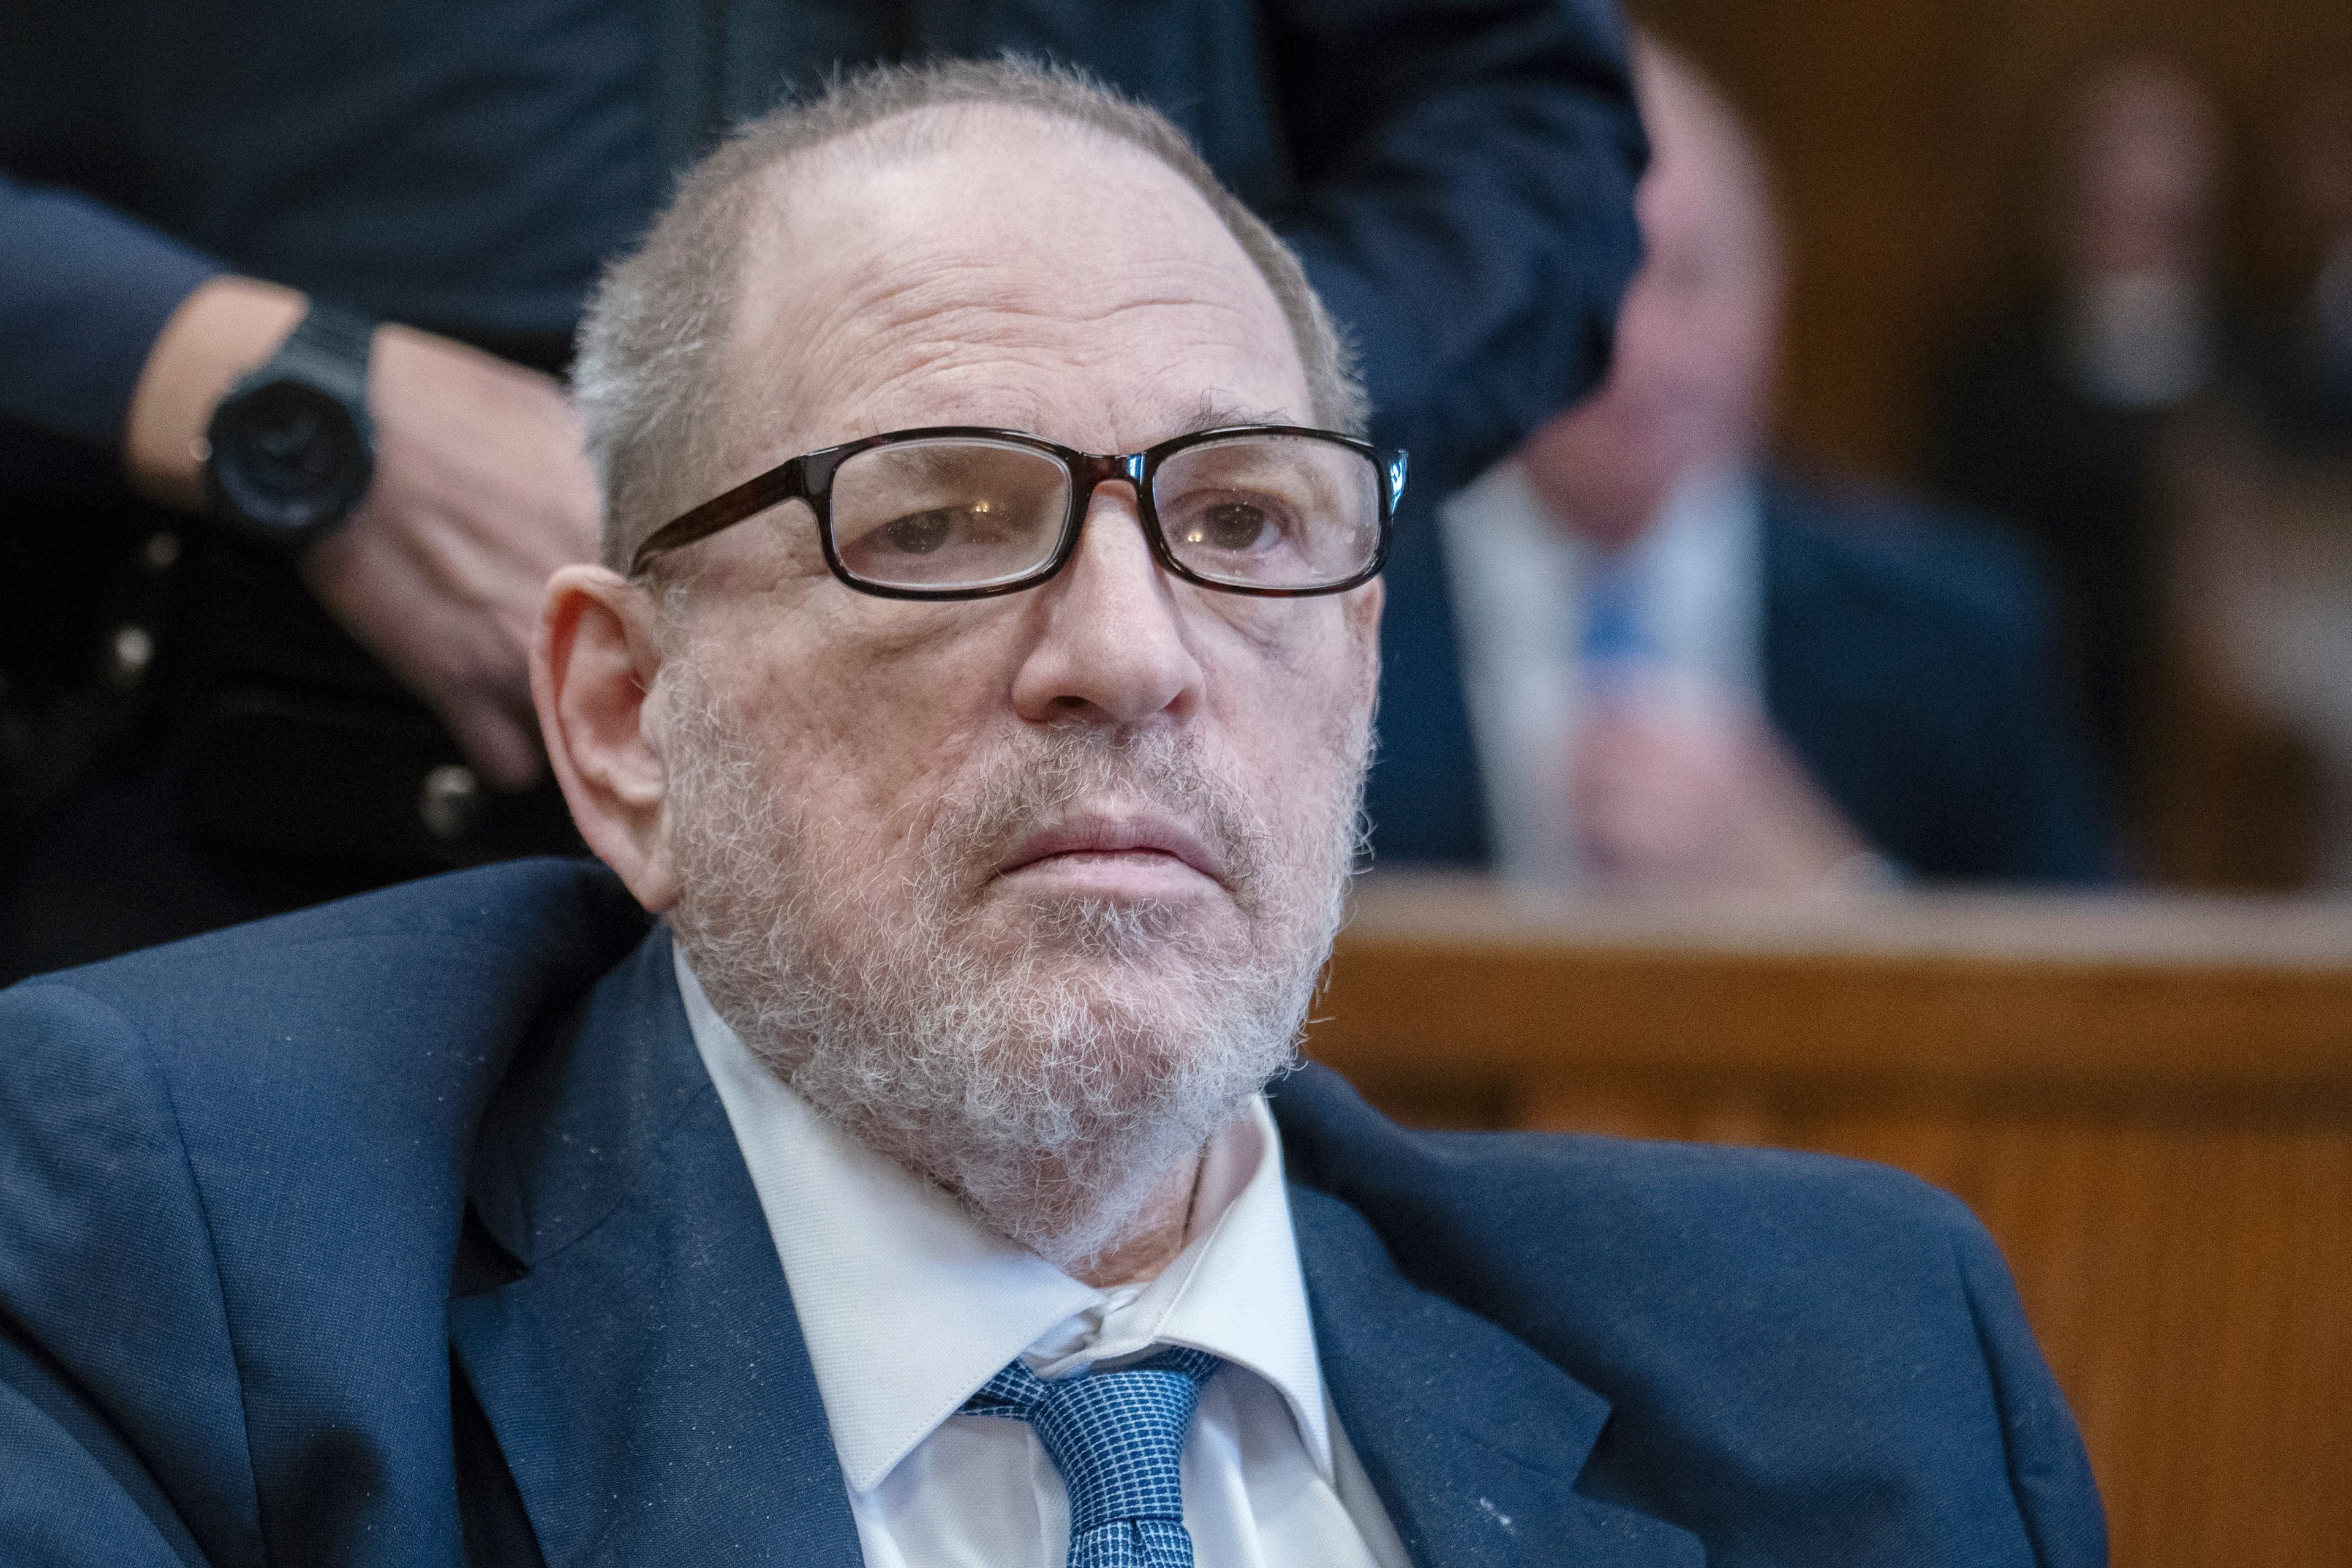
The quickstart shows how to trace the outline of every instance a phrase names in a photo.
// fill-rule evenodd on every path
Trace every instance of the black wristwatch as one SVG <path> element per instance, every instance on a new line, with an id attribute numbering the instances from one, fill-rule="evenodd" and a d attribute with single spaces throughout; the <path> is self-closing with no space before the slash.
<path id="1" fill-rule="evenodd" d="M 236 383 L 216 407 L 207 428 L 204 471 L 206 494 L 214 515 L 226 529 L 291 554 L 341 526 L 365 493 L 373 470 L 373 427 L 366 409 L 366 374 L 375 322 L 334 307 L 314 304 L 274 357 Z"/>

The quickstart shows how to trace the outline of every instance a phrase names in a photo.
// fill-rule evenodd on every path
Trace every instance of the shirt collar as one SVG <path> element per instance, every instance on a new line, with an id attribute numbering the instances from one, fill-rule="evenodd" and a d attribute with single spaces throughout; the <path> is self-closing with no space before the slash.
<path id="1" fill-rule="evenodd" d="M 1285 1187 L 1278 1135 L 1262 1095 L 1211 1142 L 1196 1192 L 1191 1234 L 1181 1254 L 1150 1284 L 1106 1292 L 1088 1287 L 980 1224 L 943 1191 L 867 1148 L 795 1096 L 714 1010 L 680 952 L 675 971 L 694 1038 L 740 1146 L 781 1260 L 845 1478 L 853 1491 L 866 1492 L 1006 1363 L 1024 1354 L 1045 1375 L 1162 1343 L 1200 1348 L 1259 1375 L 1283 1395 L 1308 1452 L 1328 1482 L 1334 1477 L 1328 1415 Z"/>

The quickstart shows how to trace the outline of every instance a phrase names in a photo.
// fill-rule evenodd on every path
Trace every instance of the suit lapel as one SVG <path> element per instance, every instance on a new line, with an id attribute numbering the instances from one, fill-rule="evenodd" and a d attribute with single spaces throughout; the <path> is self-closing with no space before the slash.
<path id="1" fill-rule="evenodd" d="M 861 1556 L 837 1458 L 779 1261 L 732 1132 L 695 1049 L 675 986 L 667 933 L 659 931 L 594 990 L 576 1023 L 517 1075 L 485 1124 L 472 1187 L 475 1218 L 521 1270 L 505 1282 L 451 1302 L 452 1347 L 492 1427 L 548 1563 L 857 1564 Z"/>
<path id="2" fill-rule="evenodd" d="M 1941 678 L 1920 668 L 1902 615 L 1890 619 L 1883 584 L 1855 572 L 1850 551 L 1806 514 L 1797 495 L 1769 481 L 1764 488 L 1764 663 L 1767 711 L 1814 780 L 1873 845 L 1900 860 L 1912 860 L 1930 847 L 1920 842 L 1923 817 L 1915 770 L 1894 765 L 1909 750 L 1910 717 L 1942 693 Z"/>
<path id="3" fill-rule="evenodd" d="M 1429 1568 L 1573 1563 L 1588 1568 L 1694 1568 L 1706 1557 L 1696 1537 L 1649 1516 L 1587 1498 L 1573 1486 L 1610 1415 L 1608 1403 L 1504 1330 L 1404 1279 L 1365 1218 L 1335 1197 L 1294 1184 L 1289 1194 L 1323 1371 L 1338 1416 L 1415 1562 Z"/>
<path id="4" fill-rule="evenodd" d="M 474 1220 L 502 1253 L 503 1281 L 455 1296 L 450 1310 L 453 1352 L 496 1436 L 544 1558 L 552 1566 L 639 1563 L 858 1564 L 862 1560 L 842 1476 L 796 1317 L 748 1171 L 694 1046 L 675 986 L 667 933 L 658 931 L 594 989 L 577 1018 L 520 1066 L 486 1118 L 471 1186 Z M 1694 1568 L 1705 1559 L 1696 1538 L 1651 1517 L 1586 1498 L 1574 1486 L 1610 1415 L 1607 1403 L 1511 1334 L 1403 1278 L 1363 1215 L 1338 1199 L 1294 1183 L 1290 1201 L 1324 1373 L 1339 1416 L 1416 1563 L 1466 1568 L 1576 1562 L 1582 1568 Z"/>
<path id="5" fill-rule="evenodd" d="M 1809 756 L 1829 718 L 1822 710 L 1820 638 L 1823 630 L 1820 618 L 1822 586 L 1818 565 L 1801 531 L 1791 524 L 1785 499 L 1769 480 L 1762 488 L 1761 559 L 1763 653 L 1766 706 L 1774 722 Z"/>

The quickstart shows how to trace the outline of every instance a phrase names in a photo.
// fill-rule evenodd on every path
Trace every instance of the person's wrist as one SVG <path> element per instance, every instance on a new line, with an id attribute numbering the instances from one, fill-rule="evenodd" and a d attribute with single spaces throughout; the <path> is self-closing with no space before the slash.
<path id="1" fill-rule="evenodd" d="M 158 336 L 136 387 L 126 424 L 123 455 L 124 471 L 136 489 L 163 503 L 192 510 L 203 505 L 202 439 L 216 406 L 236 378 L 271 358 L 309 310 L 307 298 L 299 291 L 244 277 L 226 276 L 207 280 L 181 303 Z"/>

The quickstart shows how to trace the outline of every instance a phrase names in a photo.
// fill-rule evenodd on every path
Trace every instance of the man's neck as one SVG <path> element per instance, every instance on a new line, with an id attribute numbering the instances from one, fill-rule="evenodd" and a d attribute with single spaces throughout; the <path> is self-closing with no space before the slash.
<path id="1" fill-rule="evenodd" d="M 1189 1238 L 1190 1222 L 1202 1166 L 1202 1156 L 1197 1152 L 1171 1171 L 1140 1212 L 1129 1235 L 1086 1266 L 1072 1270 L 1074 1278 L 1098 1289 L 1154 1279 L 1181 1252 Z"/>

